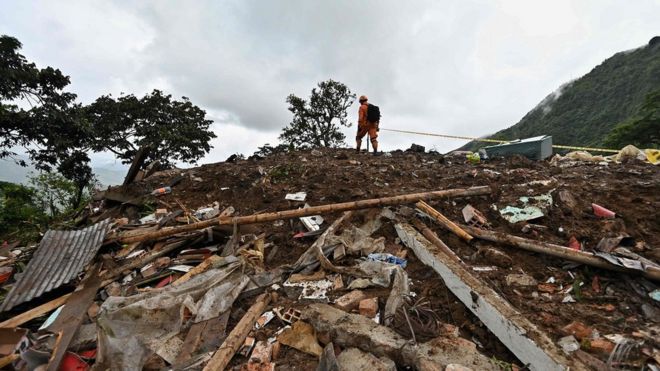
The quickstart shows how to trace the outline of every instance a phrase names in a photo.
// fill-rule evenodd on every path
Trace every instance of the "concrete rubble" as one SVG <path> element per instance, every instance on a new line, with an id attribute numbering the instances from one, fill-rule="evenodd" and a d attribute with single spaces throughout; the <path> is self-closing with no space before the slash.
<path id="1" fill-rule="evenodd" d="M 37 245 L 7 240 L 0 248 L 0 368 L 13 370 L 62 369 L 156 370 L 246 370 L 309 369 L 328 370 L 517 370 L 660 369 L 660 288 L 660 235 L 658 199 L 660 180 L 659 168 L 636 159 L 607 161 L 607 167 L 585 154 L 556 157 L 551 161 L 481 158 L 476 162 L 460 154 L 443 156 L 413 145 L 412 149 L 372 158 L 339 149 L 306 151 L 146 174 L 96 195 L 78 222 L 78 230 L 49 232 Z M 63 241 L 69 241 L 64 249 L 52 247 Z"/>

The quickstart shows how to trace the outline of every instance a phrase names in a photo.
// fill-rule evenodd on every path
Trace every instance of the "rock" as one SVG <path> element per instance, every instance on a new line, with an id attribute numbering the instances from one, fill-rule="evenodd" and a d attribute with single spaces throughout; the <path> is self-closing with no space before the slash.
<path id="1" fill-rule="evenodd" d="M 567 208 L 567 209 L 574 210 L 577 208 L 577 202 L 571 193 L 567 190 L 564 189 L 559 191 L 558 192 L 557 196 L 561 204 Z"/>
<path id="2" fill-rule="evenodd" d="M 508 268 L 512 266 L 512 259 L 508 255 L 501 251 L 497 249 L 491 247 L 480 250 L 480 254 L 489 262 L 503 268 Z"/>
<path id="3" fill-rule="evenodd" d="M 319 365 L 318 363 L 317 371 L 340 371 L 340 366 L 336 357 L 334 349 L 334 343 L 329 342 L 325 347 L 321 356 L 319 360 Z"/>
<path id="4" fill-rule="evenodd" d="M 580 348 L 580 344 L 579 343 L 573 335 L 569 335 L 559 339 L 557 343 L 562 349 L 566 354 L 570 354 L 576 351 Z"/>
<path id="5" fill-rule="evenodd" d="M 97 317 L 98 313 L 99 313 L 100 307 L 96 302 L 93 302 L 90 306 L 87 311 L 88 316 L 93 320 Z"/>
<path id="6" fill-rule="evenodd" d="M 593 330 L 582 323 L 577 321 L 574 321 L 562 328 L 561 332 L 566 335 L 574 335 L 577 339 L 581 340 L 590 337 L 593 331 Z"/>
<path id="7" fill-rule="evenodd" d="M 105 289 L 108 296 L 122 296 L 122 293 L 120 284 L 116 282 L 112 282 Z"/>
<path id="8" fill-rule="evenodd" d="M 506 284 L 509 286 L 537 286 L 537 281 L 532 277 L 528 275 L 524 274 L 510 274 L 506 276 Z"/>
<path id="9" fill-rule="evenodd" d="M 168 215 L 169 212 L 164 208 L 159 208 L 161 209 L 156 209 L 155 214 L 156 218 L 160 218 Z"/>
<path id="10" fill-rule="evenodd" d="M 372 320 L 360 315 L 347 313 L 326 304 L 313 303 L 309 305 L 303 312 L 303 319 L 308 322 L 319 332 L 329 332 L 333 343 L 345 348 L 355 347 L 368 352 L 377 357 L 388 357 L 401 366 L 412 366 L 418 369 L 433 370 L 425 365 L 468 364 L 476 370 L 493 370 L 497 369 L 488 358 L 477 350 L 475 344 L 462 338 L 451 338 L 439 337 L 428 342 L 416 345 L 387 327 L 379 325 Z"/>
<path id="11" fill-rule="evenodd" d="M 319 157 L 323 156 L 323 153 L 320 151 L 316 149 L 314 149 L 311 151 L 311 155 L 314 156 Z"/>
<path id="12" fill-rule="evenodd" d="M 420 145 L 414 144 L 414 142 L 408 150 L 407 150 L 408 152 L 423 153 L 425 152 L 425 147 Z"/>
<path id="13" fill-rule="evenodd" d="M 645 318 L 650 321 L 655 322 L 660 322 L 660 312 L 657 308 L 652 305 L 646 303 L 641 306 L 641 308 L 642 312 Z"/>
<path id="14" fill-rule="evenodd" d="M 466 367 L 462 365 L 456 364 L 450 364 L 446 366 L 445 371 L 472 371 L 472 369 L 468 367 Z"/>
<path id="15" fill-rule="evenodd" d="M 378 311 L 378 298 L 372 298 L 368 299 L 364 299 L 359 302 L 359 312 L 360 314 L 369 318 L 373 318 L 377 315 Z"/>
<path id="16" fill-rule="evenodd" d="M 390 359 L 385 357 L 378 358 L 369 353 L 366 353 L 356 348 L 348 348 L 337 356 L 337 360 L 339 364 L 339 369 L 343 371 L 362 370 L 387 371 L 396 371 L 396 364 Z"/>
<path id="17" fill-rule="evenodd" d="M 335 301 L 335 305 L 341 309 L 349 312 L 359 306 L 360 301 L 366 298 L 366 294 L 359 290 L 355 290 L 346 294 L 339 298 Z"/>

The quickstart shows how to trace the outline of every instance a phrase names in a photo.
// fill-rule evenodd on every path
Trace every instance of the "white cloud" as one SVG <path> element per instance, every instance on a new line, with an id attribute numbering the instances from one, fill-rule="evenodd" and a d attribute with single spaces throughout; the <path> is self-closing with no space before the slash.
<path id="1" fill-rule="evenodd" d="M 383 111 L 383 127 L 480 137 L 514 124 L 535 105 L 563 83 L 579 77 L 616 52 L 638 47 L 659 33 L 657 18 L 660 6 L 656 0 L 642 0 L 629 3 L 612 0 L 534 2 L 526 1 L 423 1 L 412 3 L 396 1 L 341 1 L 323 2 L 273 0 L 268 2 L 251 0 L 199 1 L 90 2 L 78 0 L 65 2 L 23 1 L 4 4 L 0 19 L 0 32 L 18 37 L 24 43 L 24 54 L 41 65 L 55 66 L 72 76 L 72 88 L 86 103 L 101 94 L 122 92 L 142 94 L 158 87 L 178 97 L 186 95 L 218 121 L 215 147 L 203 162 L 219 161 L 237 152 L 248 155 L 266 142 L 275 143 L 279 130 L 291 120 L 284 98 L 291 93 L 306 97 L 317 82 L 330 78 L 344 82 L 357 94 L 367 94 Z M 460 146 L 464 142 L 428 137 L 418 137 L 381 131 L 382 149 L 407 148 L 413 141 L 443 151 Z M 353 143 L 355 127 L 344 130 L 349 144 Z M 350 108 L 353 122 L 358 108 Z"/>

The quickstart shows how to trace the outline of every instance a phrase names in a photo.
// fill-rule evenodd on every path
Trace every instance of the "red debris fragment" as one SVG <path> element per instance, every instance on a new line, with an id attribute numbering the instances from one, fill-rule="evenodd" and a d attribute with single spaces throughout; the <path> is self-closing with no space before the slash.
<path id="1" fill-rule="evenodd" d="M 161 288 L 168 285 L 173 282 L 173 275 L 169 275 L 171 276 L 166 277 L 159 282 L 155 287 L 156 288 Z"/>
<path id="2" fill-rule="evenodd" d="M 597 275 L 593 277 L 592 282 L 592 288 L 595 293 L 600 293 L 601 291 L 601 286 L 599 276 L 598 277 Z"/>
<path id="3" fill-rule="evenodd" d="M 591 204 L 594 214 L 595 215 L 604 218 L 614 218 L 616 214 L 614 212 L 594 203 Z"/>
<path id="4" fill-rule="evenodd" d="M 569 247 L 575 250 L 581 250 L 581 245 L 579 241 L 574 237 L 576 236 L 571 236 L 568 242 L 568 247 Z"/>

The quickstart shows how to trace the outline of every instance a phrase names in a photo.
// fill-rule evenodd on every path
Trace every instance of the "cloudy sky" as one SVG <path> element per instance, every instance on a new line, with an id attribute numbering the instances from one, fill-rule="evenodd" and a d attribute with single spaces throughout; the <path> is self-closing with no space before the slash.
<path id="1" fill-rule="evenodd" d="M 0 16 L 0 33 L 15 36 L 23 43 L 23 53 L 40 66 L 53 65 L 72 77 L 71 89 L 86 104 L 103 94 L 133 93 L 141 95 L 157 87 L 176 96 L 186 96 L 207 111 L 218 137 L 213 142 L 214 148 L 201 162 L 218 162 L 237 152 L 248 155 L 265 142 L 276 143 L 280 129 L 291 121 L 284 98 L 291 93 L 306 97 L 317 82 L 331 78 L 347 84 L 356 94 L 365 94 L 382 109 L 381 127 L 479 137 L 512 125 L 562 83 L 580 77 L 613 53 L 642 46 L 654 35 L 660 35 L 660 0 L 518 1 L 465 0 L 447 1 L 278 1 L 199 1 L 3 1 Z M 465 142 L 381 131 L 381 149 L 408 148 L 413 141 L 444 152 Z M 344 130 L 352 146 L 355 127 Z M 355 122 L 357 103 L 350 112 Z M 99 163 L 110 156 L 97 156 Z"/>

